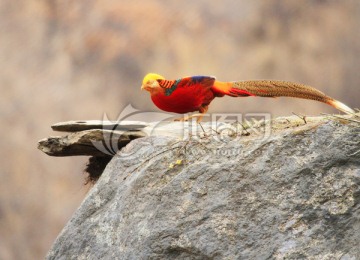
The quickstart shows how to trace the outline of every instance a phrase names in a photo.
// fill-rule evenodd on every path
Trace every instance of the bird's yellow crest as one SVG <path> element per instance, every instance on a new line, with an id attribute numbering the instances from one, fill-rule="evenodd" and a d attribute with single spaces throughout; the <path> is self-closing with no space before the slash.
<path id="1" fill-rule="evenodd" d="M 148 81 L 152 80 L 165 79 L 164 77 L 158 74 L 153 73 L 149 73 L 144 77 L 143 81 L 143 85 L 147 83 Z"/>

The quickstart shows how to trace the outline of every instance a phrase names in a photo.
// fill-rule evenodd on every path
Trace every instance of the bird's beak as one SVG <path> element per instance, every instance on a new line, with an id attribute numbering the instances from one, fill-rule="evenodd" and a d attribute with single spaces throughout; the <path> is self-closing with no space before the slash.
<path id="1" fill-rule="evenodd" d="M 144 83 L 141 87 L 141 91 L 142 90 L 150 91 L 151 89 L 151 87 L 149 85 L 145 84 Z"/>

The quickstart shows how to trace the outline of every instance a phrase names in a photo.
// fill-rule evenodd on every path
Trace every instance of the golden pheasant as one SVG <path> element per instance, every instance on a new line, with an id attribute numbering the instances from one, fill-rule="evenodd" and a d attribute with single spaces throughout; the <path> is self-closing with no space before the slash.
<path id="1" fill-rule="evenodd" d="M 213 76 L 196 76 L 186 77 L 175 80 L 167 80 L 164 77 L 154 73 L 149 73 L 144 77 L 141 88 L 150 92 L 151 98 L 154 104 L 160 109 L 168 112 L 183 113 L 198 111 L 202 114 L 206 113 L 211 102 L 216 97 L 222 97 L 226 95 L 234 97 L 246 97 L 250 96 L 271 97 L 291 97 L 314 100 L 322 102 L 334 107 L 342 112 L 351 114 L 356 112 L 344 104 L 326 95 L 320 91 L 312 87 L 302 84 L 284 81 L 268 80 L 257 80 L 230 82 L 223 82 L 217 81 Z"/>

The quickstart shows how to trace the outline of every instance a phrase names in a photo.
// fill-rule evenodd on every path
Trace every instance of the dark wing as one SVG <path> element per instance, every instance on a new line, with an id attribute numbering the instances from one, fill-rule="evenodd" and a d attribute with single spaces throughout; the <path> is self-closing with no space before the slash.
<path id="1" fill-rule="evenodd" d="M 158 80 L 159 84 L 161 87 L 166 89 L 165 92 L 167 96 L 171 95 L 171 94 L 175 89 L 180 88 L 197 87 L 199 86 L 210 89 L 213 85 L 215 81 L 215 77 L 207 76 L 193 76 L 189 77 L 186 77 L 175 80 L 170 80 L 162 79 Z"/>

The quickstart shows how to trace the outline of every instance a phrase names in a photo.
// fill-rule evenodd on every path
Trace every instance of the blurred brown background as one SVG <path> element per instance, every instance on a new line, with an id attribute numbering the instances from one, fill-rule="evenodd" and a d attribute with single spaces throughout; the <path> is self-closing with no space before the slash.
<path id="1" fill-rule="evenodd" d="M 139 89 L 142 78 L 147 72 L 156 72 L 172 79 L 183 76 L 200 74 L 217 76 L 219 80 L 227 81 L 247 79 L 274 79 L 295 81 L 310 84 L 353 107 L 359 107 L 360 63 L 360 1 L 328 1 L 324 0 L 304 1 L 257 0 L 171 1 L 150 0 L 140 1 L 79 0 L 0 0 L 0 110 L 1 118 L 0 161 L 0 259 L 42 259 L 57 235 L 84 198 L 89 187 L 83 185 L 86 158 L 50 158 L 36 149 L 37 140 L 53 134 L 49 125 L 61 121 L 87 119 L 101 119 L 104 112 L 114 120 L 124 107 L 131 103 L 135 108 L 145 111 L 157 111 L 147 94 Z M 215 100 L 208 112 L 270 112 L 274 115 L 289 115 L 293 112 L 316 115 L 322 112 L 337 112 L 321 103 L 288 99 L 261 99 L 253 98 L 233 99 L 229 97 Z"/>

